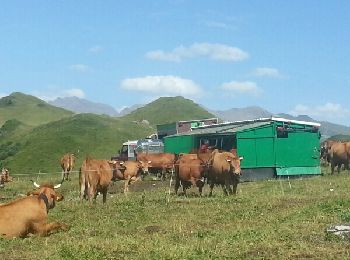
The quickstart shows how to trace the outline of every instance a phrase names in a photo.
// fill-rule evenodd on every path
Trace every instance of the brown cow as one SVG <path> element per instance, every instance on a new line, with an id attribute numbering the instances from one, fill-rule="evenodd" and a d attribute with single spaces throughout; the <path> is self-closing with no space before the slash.
<path id="1" fill-rule="evenodd" d="M 208 176 L 208 182 L 210 185 L 210 192 L 209 196 L 211 196 L 214 185 L 217 184 L 221 185 L 225 194 L 236 194 L 237 186 L 239 182 L 239 178 L 241 174 L 240 162 L 243 158 L 236 155 L 230 152 L 219 152 L 217 149 L 213 151 L 210 161 L 210 168 Z M 232 184 L 232 189 L 230 188 Z"/>
<path id="2" fill-rule="evenodd" d="M 143 172 L 141 163 L 140 162 L 132 161 L 124 161 L 126 162 L 120 161 L 112 161 L 114 165 L 113 178 L 112 180 L 114 181 L 118 179 L 119 180 L 124 180 L 124 192 L 126 195 L 129 190 L 129 185 L 130 185 L 138 180 L 140 180 Z"/>
<path id="3" fill-rule="evenodd" d="M 177 194 L 180 184 L 182 185 L 184 194 L 186 195 L 186 189 L 192 185 L 198 187 L 200 196 L 202 195 L 202 191 L 204 184 L 204 182 L 208 168 L 206 163 L 199 159 L 196 154 L 180 154 L 178 159 L 175 164 L 175 194 Z"/>
<path id="4" fill-rule="evenodd" d="M 334 174 L 334 170 L 337 165 L 337 169 L 338 173 L 340 173 L 341 165 L 344 164 L 345 168 L 345 169 L 349 169 L 349 158 L 347 150 L 347 143 L 337 142 L 332 145 L 330 149 L 330 156 L 331 170 L 331 174 Z"/>
<path id="5" fill-rule="evenodd" d="M 145 172 L 146 175 L 150 169 L 157 169 L 161 170 L 161 179 L 163 180 L 165 179 L 166 171 L 172 169 L 174 166 L 175 158 L 175 154 L 169 153 L 144 153 L 142 152 L 137 154 L 137 161 L 140 162 Z"/>
<path id="6" fill-rule="evenodd" d="M 103 194 L 103 203 L 107 202 L 106 201 L 108 188 L 112 180 L 113 174 L 112 175 L 113 169 L 113 161 L 92 159 L 87 157 L 83 162 L 81 167 L 79 171 L 80 197 L 81 201 L 84 198 L 89 199 L 89 201 L 95 200 L 99 192 Z"/>
<path id="7" fill-rule="evenodd" d="M 38 189 L 27 194 L 33 196 L 24 197 L 8 203 L 0 205 L 0 237 L 2 236 L 7 238 L 20 237 L 26 237 L 29 233 L 36 234 L 43 236 L 49 235 L 51 231 L 58 230 L 58 229 L 67 230 L 69 226 L 58 222 L 47 223 L 49 209 L 55 208 L 55 201 L 61 201 L 64 197 L 53 189 L 60 187 L 60 184 L 55 186 L 51 185 L 44 185 L 40 186 L 34 183 Z"/>
<path id="8" fill-rule="evenodd" d="M 62 169 L 62 180 L 69 180 L 69 173 L 73 170 L 75 162 L 75 155 L 70 153 L 68 153 L 64 155 L 63 156 L 60 161 L 60 162 Z"/>
<path id="9" fill-rule="evenodd" d="M 332 145 L 339 142 L 340 141 L 330 140 L 326 140 L 320 144 L 320 159 L 326 164 L 330 164 L 330 152 Z"/>

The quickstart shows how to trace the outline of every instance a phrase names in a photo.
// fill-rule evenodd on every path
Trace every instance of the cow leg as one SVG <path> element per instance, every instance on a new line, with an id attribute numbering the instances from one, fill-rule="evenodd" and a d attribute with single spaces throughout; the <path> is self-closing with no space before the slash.
<path id="1" fill-rule="evenodd" d="M 232 184 L 233 189 L 232 190 L 234 195 L 238 194 L 237 193 L 237 188 L 239 181 L 240 180 L 237 180 L 236 176 L 235 179 L 233 181 L 233 186 Z"/>
<path id="2" fill-rule="evenodd" d="M 222 189 L 225 195 L 227 196 L 228 194 L 226 187 L 226 184 L 222 184 L 221 187 L 222 185 Z"/>
<path id="3" fill-rule="evenodd" d="M 184 196 L 186 197 L 187 196 L 186 192 L 187 186 L 185 182 L 182 182 L 183 192 Z"/>
<path id="4" fill-rule="evenodd" d="M 331 162 L 331 175 L 333 175 L 334 174 L 335 164 L 334 162 Z"/>
<path id="5" fill-rule="evenodd" d="M 94 202 L 96 202 L 97 192 L 94 188 L 93 185 L 90 185 L 89 189 L 88 190 L 88 194 L 89 200 L 91 203 L 94 199 Z"/>
<path id="6" fill-rule="evenodd" d="M 57 222 L 54 222 L 50 223 L 40 223 L 34 224 L 32 228 L 34 233 L 38 233 L 41 236 L 46 236 L 52 231 L 61 229 L 61 230 L 65 231 L 69 229 L 69 227 L 65 224 Z"/>
<path id="7" fill-rule="evenodd" d="M 339 163 L 337 167 L 337 171 L 339 175 L 340 174 L 341 166 L 343 164 Z"/>
<path id="8" fill-rule="evenodd" d="M 166 175 L 166 170 L 164 167 L 161 172 L 161 179 L 163 182 L 166 178 L 165 179 Z"/>
<path id="9" fill-rule="evenodd" d="M 204 182 L 200 180 L 197 181 L 197 186 L 199 190 L 199 195 L 202 196 L 203 186 L 204 188 Z"/>
<path id="10" fill-rule="evenodd" d="M 175 181 L 175 194 L 177 195 L 179 187 L 180 187 L 180 181 L 178 177 L 177 177 Z"/>
<path id="11" fill-rule="evenodd" d="M 85 183 L 82 183 L 80 186 L 80 200 L 82 201 L 84 197 L 86 200 L 86 187 Z"/>
<path id="12" fill-rule="evenodd" d="M 210 185 L 210 191 L 209 196 L 212 196 L 212 192 L 215 184 L 213 180 L 211 180 Z"/>
<path id="13" fill-rule="evenodd" d="M 128 177 L 124 182 L 124 193 L 126 196 L 129 190 L 128 188 L 130 183 L 130 179 Z"/>
<path id="14" fill-rule="evenodd" d="M 64 181 L 65 177 L 65 170 L 62 170 L 62 181 Z"/>
<path id="15" fill-rule="evenodd" d="M 103 198 L 103 203 L 106 203 L 107 195 L 107 188 L 105 190 L 104 188 L 102 192 Z"/>

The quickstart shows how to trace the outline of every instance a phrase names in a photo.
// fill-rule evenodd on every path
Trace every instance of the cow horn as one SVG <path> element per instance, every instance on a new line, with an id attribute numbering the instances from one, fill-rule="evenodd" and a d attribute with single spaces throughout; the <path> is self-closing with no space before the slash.
<path id="1" fill-rule="evenodd" d="M 122 161 L 118 163 L 120 164 L 118 165 L 123 165 L 125 163 Z"/>
<path id="2" fill-rule="evenodd" d="M 148 161 L 149 165 L 152 161 Z"/>
<path id="3" fill-rule="evenodd" d="M 38 184 L 34 181 L 32 181 L 34 186 L 38 188 L 40 188 L 40 185 Z"/>
<path id="4" fill-rule="evenodd" d="M 61 187 L 62 183 L 60 183 L 56 185 L 55 184 L 54 189 L 60 188 L 58 187 Z"/>
<path id="5" fill-rule="evenodd" d="M 243 160 L 245 158 L 243 157 L 239 157 L 239 160 Z"/>

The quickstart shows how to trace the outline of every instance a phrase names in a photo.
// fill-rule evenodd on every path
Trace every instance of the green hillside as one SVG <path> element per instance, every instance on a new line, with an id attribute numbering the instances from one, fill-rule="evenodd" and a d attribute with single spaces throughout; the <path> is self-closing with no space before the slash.
<path id="1" fill-rule="evenodd" d="M 77 165 L 80 165 L 86 155 L 90 155 L 96 158 L 102 158 L 109 159 L 112 155 L 116 154 L 122 143 L 128 140 L 143 138 L 154 131 L 146 126 L 106 116 L 101 116 L 90 114 L 78 114 L 71 117 L 39 126 L 33 129 L 28 133 L 8 143 L 4 144 L 13 150 L 17 150 L 15 156 L 7 157 L 1 164 L 11 169 L 12 174 L 24 174 L 38 172 L 38 171 L 51 173 L 60 171 L 59 160 L 62 155 L 67 152 L 74 152 L 78 155 Z"/>
<path id="2" fill-rule="evenodd" d="M 216 117 L 216 116 L 208 112 L 197 104 L 190 100 L 180 96 L 176 97 L 162 97 L 154 101 L 143 107 L 139 108 L 128 115 L 124 116 L 125 119 L 132 121 L 140 121 L 145 120 L 149 121 L 151 125 L 154 125 L 168 123 L 184 120 L 200 119 Z"/>
<path id="3" fill-rule="evenodd" d="M 37 126 L 46 123 L 58 120 L 65 117 L 71 116 L 73 113 L 67 110 L 60 108 L 52 106 L 41 100 L 33 96 L 27 95 L 19 92 L 15 92 L 10 95 L 0 99 L 0 126 L 4 124 L 7 120 L 11 120 L 15 119 L 21 122 L 26 125 L 31 126 Z"/>

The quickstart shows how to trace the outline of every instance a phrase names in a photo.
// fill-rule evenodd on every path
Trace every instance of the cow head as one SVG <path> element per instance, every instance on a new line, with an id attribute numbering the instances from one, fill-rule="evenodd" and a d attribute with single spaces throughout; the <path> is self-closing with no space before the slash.
<path id="1" fill-rule="evenodd" d="M 241 175 L 241 171 L 240 162 L 243 158 L 244 157 L 231 156 L 230 155 L 226 157 L 226 161 L 230 164 L 230 171 L 231 171 L 235 174 L 233 175 L 239 176 Z"/>
<path id="2" fill-rule="evenodd" d="M 58 193 L 55 189 L 59 188 L 61 185 L 61 183 L 56 185 L 48 184 L 46 184 L 40 185 L 33 181 L 33 184 L 37 189 L 33 191 L 28 192 L 26 196 L 36 195 L 43 199 L 48 209 L 50 209 L 54 208 L 56 200 L 57 201 L 62 201 L 64 198 L 62 194 Z"/>
<path id="3" fill-rule="evenodd" d="M 112 181 L 120 180 L 124 179 L 124 177 L 123 175 L 126 168 L 123 161 L 112 160 L 107 162 L 111 165 L 111 167 L 113 172 Z"/>
<path id="4" fill-rule="evenodd" d="M 140 168 L 144 174 L 144 175 L 148 175 L 149 171 L 149 167 L 151 167 L 152 163 L 152 161 L 139 161 L 140 167 Z"/>

